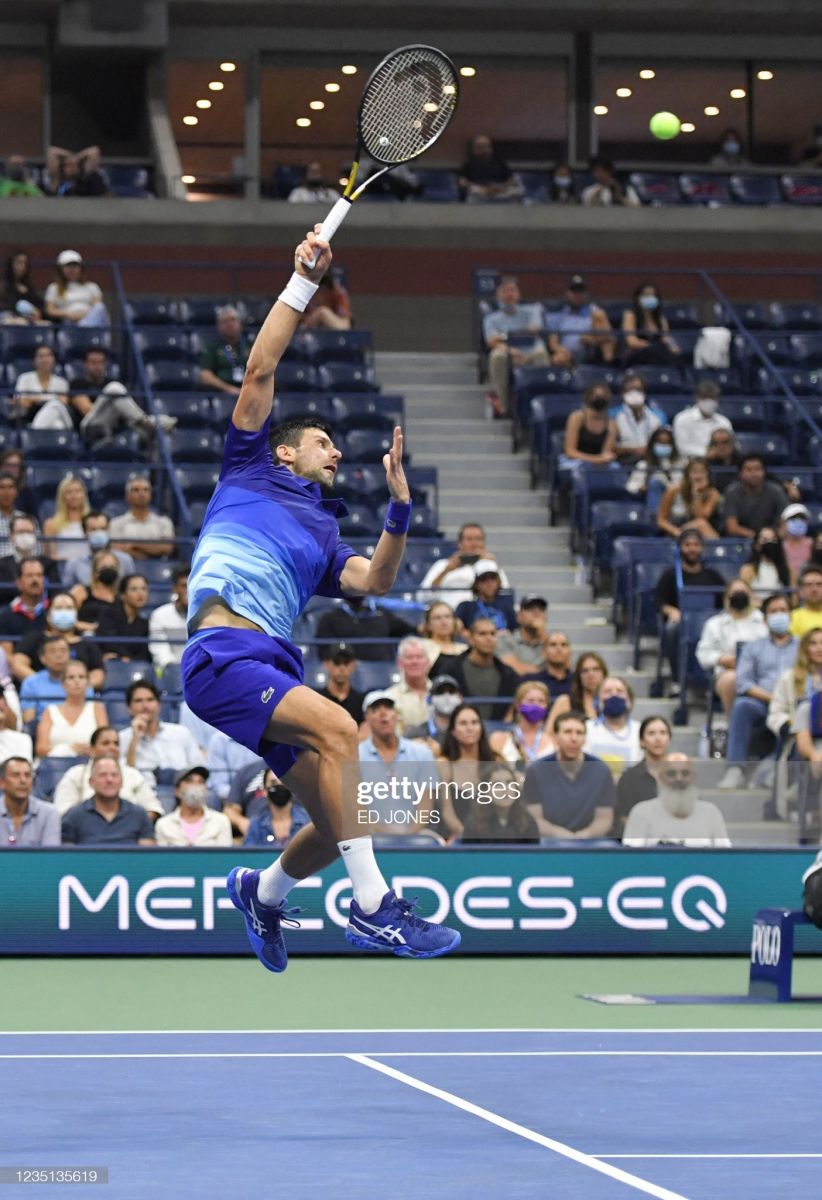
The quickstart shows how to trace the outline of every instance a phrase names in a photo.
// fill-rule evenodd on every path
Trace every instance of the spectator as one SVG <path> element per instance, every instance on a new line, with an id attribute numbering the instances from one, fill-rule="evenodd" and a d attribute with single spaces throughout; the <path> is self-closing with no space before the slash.
<path id="1" fill-rule="evenodd" d="M 201 766 L 182 770 L 175 777 L 174 794 L 178 806 L 170 813 L 160 817 L 155 826 L 155 833 L 158 845 L 182 847 L 222 846 L 229 847 L 233 844 L 231 824 L 226 815 L 211 808 L 206 803 L 208 795 L 207 781 L 209 776 L 207 768 Z"/>
<path id="2" fill-rule="evenodd" d="M 610 389 L 606 383 L 598 383 L 588 388 L 584 394 L 582 407 L 570 413 L 566 421 L 563 454 L 560 459 L 560 466 L 567 470 L 578 470 L 584 464 L 604 467 L 616 463 L 617 425 L 608 413 L 613 398 Z"/>
<path id="3" fill-rule="evenodd" d="M 672 735 L 670 723 L 663 716 L 650 716 L 643 720 L 639 728 L 639 743 L 643 753 L 643 758 L 623 771 L 617 783 L 617 804 L 613 832 L 615 836 L 621 837 L 627 816 L 638 803 L 655 798 L 658 791 L 658 775 L 661 765 L 669 752 Z"/>
<path id="4" fill-rule="evenodd" d="M 120 563 L 113 549 L 97 551 L 92 558 L 92 574 L 90 587 L 86 589 L 78 585 L 75 589 L 75 595 L 80 594 L 85 597 L 81 600 L 78 616 L 80 629 L 84 632 L 95 633 L 103 613 L 113 610 L 117 595 L 120 576 Z"/>
<path id="5" fill-rule="evenodd" d="M 10 155 L 6 157 L 4 174 L 0 178 L 0 199 L 13 198 L 42 198 L 43 193 L 33 180 L 30 172 L 22 155 Z"/>
<path id="6" fill-rule="evenodd" d="M 61 815 L 77 804 L 92 797 L 91 771 L 97 759 L 101 757 L 120 759 L 120 741 L 118 731 L 111 726 L 101 725 L 91 735 L 88 761 L 69 768 L 62 776 L 57 784 L 54 795 L 54 806 Z M 141 807 L 154 817 L 163 814 L 163 807 L 157 796 L 153 783 L 148 782 L 136 768 L 121 765 L 122 781 L 119 794 L 121 798 Z"/>
<path id="7" fill-rule="evenodd" d="M 606 762 L 612 769 L 640 761 L 642 754 L 639 739 L 639 722 L 631 716 L 634 700 L 633 689 L 622 679 L 614 675 L 604 678 L 599 691 L 599 716 L 587 720 L 587 730 L 584 748 L 587 753 Z"/>
<path id="8" fill-rule="evenodd" d="M 630 184 L 624 185 L 617 179 L 613 162 L 603 156 L 595 156 L 590 160 L 589 169 L 595 182 L 583 189 L 581 200 L 582 204 L 588 206 L 612 206 L 639 207 L 641 202 L 635 189 Z"/>
<path id="9" fill-rule="evenodd" d="M 401 679 L 384 691 L 393 699 L 397 716 L 397 723 L 400 734 L 404 732 L 405 728 L 422 724 L 426 719 L 426 700 L 430 690 L 429 670 L 430 662 L 421 638 L 412 635 L 404 638 L 398 646 L 396 663 Z"/>
<path id="10" fill-rule="evenodd" d="M 570 711 L 582 712 L 587 719 L 595 719 L 600 715 L 599 700 L 599 690 L 608 673 L 607 665 L 600 655 L 593 652 L 581 654 L 575 666 L 569 693 L 561 695 L 555 700 L 548 717 L 548 729 L 553 735 L 557 718 L 563 713 Z"/>
<path id="11" fill-rule="evenodd" d="M 713 485 L 707 460 L 703 458 L 694 458 L 685 467 L 682 481 L 678 484 L 671 484 L 664 492 L 659 503 L 657 524 L 661 532 L 675 538 L 686 530 L 695 530 L 706 540 L 716 539 L 719 535 L 717 531 L 722 500 L 719 492 Z"/>
<path id="12" fill-rule="evenodd" d="M 8 658 L 12 656 L 13 642 L 32 632 L 42 632 L 46 623 L 46 615 L 48 608 L 48 601 L 45 596 L 45 577 L 42 565 L 36 558 L 25 558 L 20 561 L 16 583 L 18 594 L 9 604 L 0 608 L 0 646 Z"/>
<path id="13" fill-rule="evenodd" d="M 736 475 L 743 456 L 738 448 L 733 432 L 723 427 L 715 430 L 711 433 L 705 455 L 711 468 L 720 469 L 717 477 L 717 486 L 722 494 L 734 480 L 730 476 L 731 471 Z"/>
<path id="14" fill-rule="evenodd" d="M 415 764 L 400 767 L 403 777 L 434 786 L 438 780 L 433 753 L 427 746 L 398 735 L 397 731 L 398 715 L 393 697 L 384 691 L 374 690 L 366 695 L 364 703 L 365 717 L 370 735 L 359 743 L 359 758 L 363 779 L 372 782 L 384 782 L 397 777 L 396 764 Z M 430 802 L 424 799 L 416 808 L 421 813 L 430 809 Z M 391 832 L 409 832 L 409 827 L 399 829 L 392 823 Z"/>
<path id="15" fill-rule="evenodd" d="M 587 284 L 582 275 L 573 275 L 565 292 L 565 302 L 558 312 L 546 313 L 546 327 L 549 333 L 548 344 L 552 365 L 563 368 L 570 368 L 581 362 L 602 362 L 608 364 L 614 362 L 617 344 L 607 314 L 590 300 Z"/>
<path id="16" fill-rule="evenodd" d="M 15 382 L 14 398 L 11 405 L 13 414 L 29 419 L 37 408 L 35 419 L 42 414 L 47 424 L 40 423 L 36 428 L 73 428 L 73 423 L 67 408 L 69 392 L 69 384 L 63 376 L 55 373 L 56 363 L 55 353 L 50 345 L 40 344 L 33 351 L 33 370 L 20 373 Z M 67 417 L 67 422 L 56 426 L 49 423 L 51 416 L 56 412 Z"/>
<path id="17" fill-rule="evenodd" d="M 264 781 L 270 770 L 262 759 L 258 759 L 254 762 L 250 763 L 237 772 L 231 783 L 228 797 L 223 804 L 223 810 L 228 817 L 236 834 L 246 836 L 251 820 L 265 812 L 267 799 Z"/>
<path id="18" fill-rule="evenodd" d="M 802 569 L 810 559 L 813 547 L 812 537 L 808 536 L 809 511 L 805 505 L 800 503 L 788 504 L 781 515 L 779 530 L 784 554 L 791 576 L 791 581 L 795 583 Z"/>
<path id="19" fill-rule="evenodd" d="M 134 430 L 146 435 L 154 435 L 158 428 L 170 433 L 176 426 L 178 420 L 165 414 L 156 417 L 147 414 L 131 396 L 121 382 L 111 376 L 109 371 L 108 354 L 102 347 L 90 347 L 85 353 L 83 361 L 83 374 L 74 378 L 71 389 L 71 403 L 81 418 L 79 429 L 86 442 L 91 445 L 103 439 L 110 439 L 123 429 Z"/>
<path id="20" fill-rule="evenodd" d="M 517 277 L 506 275 L 501 278 L 496 290 L 497 308 L 483 318 L 483 336 L 488 353 L 487 362 L 488 374 L 492 390 L 491 397 L 495 415 L 502 417 L 509 415 L 509 379 L 512 368 L 520 366 L 548 366 L 549 360 L 546 344 L 542 336 L 543 318 L 540 304 L 523 304 Z M 531 346 L 508 346 L 509 334 L 534 334 Z"/>
<path id="21" fill-rule="evenodd" d="M 413 628 L 394 612 L 379 605 L 373 597 L 349 597 L 320 614 L 315 631 L 321 655 L 343 642 L 355 643 L 352 647 L 360 661 L 369 662 L 393 660 L 395 652 L 392 640 L 413 634 Z M 359 639 L 369 639 L 368 644 L 360 644 Z"/>
<path id="22" fill-rule="evenodd" d="M 697 382 L 694 404 L 679 411 L 673 419 L 673 434 L 679 457 L 686 459 L 704 457 L 710 440 L 714 432 L 721 429 L 728 431 L 733 437 L 733 428 L 729 419 L 718 411 L 720 404 L 721 391 L 717 384 L 708 378 Z"/>
<path id="23" fill-rule="evenodd" d="M 662 573 L 655 588 L 655 599 L 657 608 L 664 621 L 663 647 L 669 661 L 672 679 L 676 680 L 679 670 L 679 637 L 681 616 L 679 587 L 677 580 L 677 567 L 671 566 Z M 713 607 L 719 607 L 719 597 L 724 593 L 725 583 L 718 571 L 703 564 L 704 539 L 696 529 L 686 529 L 678 536 L 683 588 L 715 588 L 716 597 Z M 710 596 L 705 596 L 705 608 L 711 607 Z M 672 694 L 677 694 L 675 685 Z"/>
<path id="24" fill-rule="evenodd" d="M 151 613 L 148 621 L 149 651 L 155 667 L 160 673 L 171 663 L 180 663 L 187 635 L 188 579 L 191 570 L 189 564 L 180 564 L 174 568 L 171 576 L 172 594 L 170 602 L 156 608 Z M 134 647 L 130 653 L 134 654 Z"/>
<path id="25" fill-rule="evenodd" d="M 730 171 L 736 171 L 749 165 L 749 161 L 743 153 L 743 140 L 739 130 L 733 127 L 727 127 L 721 136 L 718 151 L 710 160 L 710 166 Z"/>
<path id="26" fill-rule="evenodd" d="M 431 683 L 426 706 L 426 721 L 415 726 L 411 726 L 405 730 L 405 735 L 409 740 L 422 741 L 436 757 L 442 753 L 452 713 L 462 703 L 464 698 L 455 679 L 447 674 L 434 679 Z"/>
<path id="27" fill-rule="evenodd" d="M 14 731 L 18 730 L 22 724 L 22 715 L 17 690 L 14 683 L 9 659 L 1 649 L 0 652 L 0 698 L 5 699 L 5 708 L 0 711 L 0 730 L 8 728 Z"/>
<path id="28" fill-rule="evenodd" d="M 132 719 L 130 726 L 121 731 L 121 747 L 127 765 L 137 767 L 148 779 L 156 770 L 182 770 L 190 767 L 205 765 L 203 755 L 192 734 L 183 725 L 160 720 L 160 693 L 155 684 L 139 679 L 129 686 L 126 693 L 126 702 Z"/>
<path id="29" fill-rule="evenodd" d="M 389 197 L 403 201 L 412 196 L 421 196 L 426 189 L 417 172 L 413 171 L 409 165 L 401 163 L 385 174 L 374 180 L 373 184 L 369 184 L 368 195 L 374 198 L 378 196 Z M 358 180 L 369 178 L 384 165 L 365 153 L 359 160 Z"/>
<path id="30" fill-rule="evenodd" d="M 624 846 L 646 847 L 661 844 L 695 847 L 731 847 L 722 814 L 716 805 L 699 799 L 693 765 L 686 755 L 672 752 L 664 761 L 658 774 L 658 797 L 639 802 L 628 815 L 622 840 Z"/>
<path id="31" fill-rule="evenodd" d="M 44 302 L 42 297 L 35 289 L 30 276 L 31 265 L 28 253 L 24 251 L 16 251 L 7 258 L 4 271 L 2 290 L 0 294 L 0 324 L 30 324 L 39 323 L 43 320 Z"/>
<path id="32" fill-rule="evenodd" d="M 59 846 L 61 842 L 60 818 L 53 806 L 31 795 L 33 776 L 31 762 L 24 757 L 10 756 L 0 764 L 0 779 L 2 783 L 2 793 L 0 797 L 0 848 L 22 848 Z"/>
<path id="33" fill-rule="evenodd" d="M 33 722 L 39 722 L 49 704 L 65 700 L 66 694 L 63 680 L 70 658 L 68 642 L 59 634 L 45 635 L 39 644 L 39 658 L 42 665 L 36 672 L 30 672 L 23 680 L 20 689 L 20 698 L 23 724 L 28 725 Z"/>
<path id="34" fill-rule="evenodd" d="M 517 627 L 513 632 L 497 623 L 500 633 L 497 643 L 497 654 L 501 661 L 518 675 L 532 675 L 546 668 L 549 636 L 546 626 L 548 602 L 545 597 L 538 595 L 524 595 L 521 600 L 516 615 Z"/>
<path id="35" fill-rule="evenodd" d="M 110 542 L 109 529 L 109 518 L 105 513 L 93 510 L 82 517 L 82 529 L 85 536 L 85 544 L 82 548 L 83 553 L 67 561 L 63 569 L 63 575 L 65 586 L 76 590 L 79 605 L 87 598 L 92 578 L 92 559 L 94 555 L 108 548 Z M 135 565 L 131 556 L 119 550 L 110 551 L 118 563 L 117 569 L 120 576 L 134 573 Z"/>
<path id="36" fill-rule="evenodd" d="M 632 308 L 624 310 L 621 323 L 625 350 L 624 359 L 626 367 L 634 367 L 644 364 L 654 364 L 681 369 L 682 357 L 679 347 L 670 334 L 670 328 L 662 306 L 662 300 L 656 285 L 649 283 L 639 284 L 634 293 Z"/>
<path id="37" fill-rule="evenodd" d="M 561 631 L 552 631 L 547 636 L 545 652 L 545 664 L 539 675 L 539 680 L 545 684 L 549 692 L 551 705 L 561 696 L 569 696 L 573 680 L 571 644 L 566 634 Z"/>
<path id="38" fill-rule="evenodd" d="M 818 566 L 822 567 L 822 530 L 818 530 L 816 534 L 813 536 L 811 557 L 808 565 Z"/>
<path id="39" fill-rule="evenodd" d="M 645 454 L 652 435 L 667 423 L 661 410 L 647 400 L 645 384 L 641 376 L 634 373 L 625 373 L 620 384 L 621 404 L 611 414 L 616 425 L 617 436 L 616 451 L 617 457 L 635 462 Z"/>
<path id="40" fill-rule="evenodd" d="M 252 764 L 257 766 L 260 760 L 258 755 L 220 731 L 215 731 L 208 741 L 207 750 L 207 763 L 210 773 L 211 786 L 220 802 L 224 804 L 228 799 L 234 779 L 243 769 Z"/>
<path id="41" fill-rule="evenodd" d="M 808 763 L 812 779 L 818 780 L 822 774 L 822 713 L 819 694 L 817 691 L 810 699 L 798 705 L 793 722 L 793 731 L 796 736 L 796 751 L 800 759 Z M 807 796 L 805 819 L 808 825 L 818 827 L 819 817 L 819 796 L 817 783 L 816 796 Z"/>
<path id="42" fill-rule="evenodd" d="M 262 782 L 267 804 L 248 824 L 243 845 L 282 849 L 287 845 L 301 828 L 309 823 L 311 819 L 307 811 L 294 798 L 291 792 L 276 776 L 270 768 L 265 771 Z"/>
<path id="43" fill-rule="evenodd" d="M 13 554 L 13 546 L 11 540 L 11 522 L 14 517 L 25 515 L 18 506 L 18 483 L 14 476 L 8 473 L 0 473 L 0 555 L 5 556 Z"/>
<path id="44" fill-rule="evenodd" d="M 364 719 L 363 707 L 364 693 L 353 688 L 351 680 L 357 666 L 356 656 L 349 646 L 342 643 L 335 647 L 328 647 L 323 658 L 323 666 L 327 679 L 326 686 L 318 691 L 320 695 L 337 703 L 360 725 Z"/>
<path id="45" fill-rule="evenodd" d="M 476 522 L 468 522 L 460 527 L 456 549 L 446 560 L 438 560 L 429 568 L 420 585 L 422 589 L 442 589 L 442 594 L 437 597 L 455 607 L 464 600 L 473 600 L 474 567 L 478 561 L 490 559 L 497 562 L 495 554 L 486 548 L 484 527 Z M 500 569 L 501 585 L 506 588 L 510 586 L 504 571 Z"/>
<path id="46" fill-rule="evenodd" d="M 765 525 L 753 540 L 748 562 L 740 566 L 739 577 L 747 583 L 756 599 L 790 587 L 792 583 L 791 575 L 785 556 L 784 546 L 773 529 Z"/>
<path id="47" fill-rule="evenodd" d="M 612 775 L 606 764 L 582 751 L 586 735 L 586 719 L 582 713 L 571 710 L 557 717 L 555 729 L 556 753 L 537 760 L 528 767 L 524 778 L 523 801 L 536 822 L 541 837 L 568 839 L 605 838 L 612 827 L 616 798 Z"/>
<path id="48" fill-rule="evenodd" d="M 516 628 L 516 618 L 508 598 L 500 598 L 501 582 L 499 569 L 494 559 L 481 559 L 474 565 L 473 600 L 461 602 L 456 609 L 456 616 L 465 628 L 470 628 L 477 617 L 486 617 L 494 622 L 498 630 L 503 631 Z"/>
<path id="49" fill-rule="evenodd" d="M 327 329 L 339 331 L 349 330 L 352 326 L 352 310 L 348 293 L 339 281 L 329 272 L 321 279 L 316 292 L 306 307 L 305 314 L 300 323 L 300 330 Z"/>
<path id="50" fill-rule="evenodd" d="M 105 678 L 102 655 L 95 641 L 82 637 L 77 632 L 78 610 L 74 599 L 68 592 L 58 592 L 51 597 L 43 630 L 29 633 L 17 643 L 12 661 L 15 678 L 25 683 L 26 678 L 44 668 L 39 653 L 44 639 L 51 637 L 60 637 L 67 643 L 70 658 L 83 662 L 89 671 L 91 687 L 96 691 L 102 690 Z"/>
<path id="51" fill-rule="evenodd" d="M 777 737 L 784 737 L 796 731 L 795 719 L 798 707 L 822 689 L 822 628 L 812 628 L 800 637 L 793 666 L 785 669 L 776 680 L 768 707 L 767 728 Z"/>
<path id="52" fill-rule="evenodd" d="M 441 655 L 435 666 L 436 675 L 448 674 L 456 679 L 460 690 L 465 697 L 502 698 L 498 700 L 484 700 L 475 706 L 483 720 L 504 720 L 509 704 L 509 698 L 513 695 L 519 682 L 518 676 L 496 657 L 497 629 L 493 621 L 484 617 L 479 617 L 474 620 L 469 633 L 470 650 L 465 654 L 450 660 Z"/>
<path id="53" fill-rule="evenodd" d="M 726 534 L 733 537 L 752 538 L 764 527 L 776 528 L 787 505 L 787 498 L 780 484 L 766 479 L 764 461 L 758 454 L 744 455 L 740 464 L 738 481 L 729 486 L 724 496 L 724 517 Z"/>
<path id="54" fill-rule="evenodd" d="M 432 667 L 441 653 L 450 656 L 456 656 L 466 652 L 468 648 L 467 643 L 455 640 L 460 630 L 460 625 L 453 610 L 449 604 L 443 601 L 435 601 L 426 609 L 420 630 Z"/>
<path id="55" fill-rule="evenodd" d="M 480 783 L 487 788 L 490 795 L 490 801 L 474 807 L 466 819 L 460 842 L 500 842 L 524 844 L 539 842 L 539 830 L 533 816 L 528 811 L 523 801 L 520 780 L 507 764 L 488 764 L 482 774 Z"/>
<path id="56" fill-rule="evenodd" d="M 538 680 L 529 680 L 519 684 L 513 696 L 513 719 L 504 729 L 495 731 L 490 735 L 489 742 L 492 749 L 499 758 L 510 764 L 523 763 L 529 764 L 553 751 L 553 739 L 548 730 L 547 722 L 551 698 L 547 686 Z"/>
<path id="57" fill-rule="evenodd" d="M 83 520 L 90 510 L 87 490 L 82 480 L 70 474 L 65 476 L 57 487 L 55 513 L 46 519 L 43 525 L 44 538 L 50 539 L 45 543 L 49 553 L 57 560 L 64 561 L 83 556 L 85 552 Z"/>
<path id="58" fill-rule="evenodd" d="M 822 168 L 822 124 L 818 124 L 814 126 L 814 140 L 813 144 L 805 149 L 800 156 L 800 164 L 809 169 L 818 169 Z"/>
<path id="59" fill-rule="evenodd" d="M 19 722 L 19 703 L 13 688 L 8 685 L 0 690 L 0 763 L 11 757 L 20 757 L 31 763 L 33 759 L 33 747 L 32 740 L 28 733 L 20 732 L 17 727 Z M 14 706 L 10 703 L 11 695 L 15 695 Z"/>
<path id="60" fill-rule="evenodd" d="M 576 190 L 573 172 L 569 164 L 565 163 L 558 163 L 553 170 L 549 187 L 549 195 L 551 203 L 567 205 L 578 204 L 579 200 Z"/>
<path id="61" fill-rule="evenodd" d="M 729 715 L 736 693 L 736 665 L 741 644 L 767 637 L 767 627 L 762 613 L 754 604 L 751 590 L 743 579 L 735 579 L 728 584 L 724 593 L 724 611 L 711 617 L 705 622 L 696 650 L 697 661 L 706 673 L 713 673 L 714 689 L 721 702 L 725 713 Z"/>
<path id="62" fill-rule="evenodd" d="M 744 643 L 739 652 L 736 673 L 736 693 L 730 713 L 727 747 L 728 768 L 719 784 L 720 789 L 737 790 L 746 786 L 744 765 L 755 756 L 755 739 L 760 742 L 765 734 L 768 709 L 778 678 L 794 666 L 799 641 L 790 634 L 790 608 L 787 598 L 781 594 L 774 594 L 764 599 L 761 609 L 769 636 Z"/>
<path id="63" fill-rule="evenodd" d="M 306 165 L 303 184 L 295 187 L 291 190 L 287 198 L 289 202 L 294 203 L 334 204 L 340 197 L 339 191 L 325 182 L 322 163 L 314 159 Z"/>
<path id="64" fill-rule="evenodd" d="M 36 520 L 29 515 L 21 514 L 12 517 L 9 526 L 10 541 L 12 549 L 10 554 L 0 557 L 0 589 L 5 585 L 13 585 L 18 575 L 20 561 L 25 557 L 37 559 L 42 565 L 46 578 L 50 584 L 59 584 L 60 578 L 57 563 L 51 558 L 41 553 Z"/>
<path id="65" fill-rule="evenodd" d="M 90 798 L 70 808 L 62 818 L 62 836 L 64 844 L 109 845 L 155 845 L 154 829 L 149 814 L 142 806 L 131 803 L 120 796 L 123 780 L 119 760 L 112 756 L 100 756 L 93 764 L 90 776 L 92 794 Z"/>
<path id="66" fill-rule="evenodd" d="M 479 792 L 479 783 L 488 763 L 498 760 L 498 756 L 492 748 L 480 714 L 471 703 L 462 703 L 451 713 L 442 749 L 436 760 L 440 778 L 446 786 L 437 793 L 441 798 L 441 812 L 448 833 L 453 837 L 461 836 L 467 818 L 475 809 Z"/>
<path id="67" fill-rule="evenodd" d="M 522 182 L 501 155 L 496 152 L 490 137 L 483 133 L 470 138 L 467 157 L 460 169 L 458 181 L 461 197 L 466 203 L 511 202 L 521 201 L 524 194 Z"/>
<path id="68" fill-rule="evenodd" d="M 108 717 L 104 704 L 91 698 L 88 670 L 81 661 L 68 662 L 63 677 L 65 697 L 62 703 L 48 705 L 38 723 L 35 747 L 38 757 L 74 757 L 91 755 L 91 738 L 95 729 L 108 724 Z"/>
<path id="69" fill-rule="evenodd" d="M 27 469 L 24 456 L 21 451 L 14 448 L 8 448 L 0 454 L 0 480 L 5 475 L 11 475 L 17 486 L 17 505 L 19 510 L 28 515 L 36 516 L 39 510 L 40 500 L 34 489 L 27 484 Z"/>
<path id="70" fill-rule="evenodd" d="M 49 195 L 66 197 L 97 197 L 107 195 L 109 190 L 107 181 L 101 169 L 101 152 L 99 146 L 90 146 L 76 153 L 51 145 L 47 150 L 45 178 Z"/>
<path id="71" fill-rule="evenodd" d="M 124 577 L 120 582 L 117 599 L 111 608 L 102 612 L 97 628 L 97 636 L 104 659 L 116 658 L 125 662 L 149 660 L 149 649 L 147 641 L 149 634 L 149 620 L 141 614 L 148 602 L 148 582 L 144 575 L 134 574 Z M 129 639 L 123 641 L 109 640 L 117 638 Z"/>
<path id="72" fill-rule="evenodd" d="M 799 573 L 798 592 L 801 604 L 793 610 L 791 617 L 791 634 L 800 638 L 809 631 L 818 628 L 822 628 L 822 568 L 810 563 Z"/>
<path id="73" fill-rule="evenodd" d="M 109 315 L 103 302 L 101 289 L 96 283 L 86 280 L 82 257 L 76 250 L 64 250 L 58 256 L 56 263 L 56 280 L 47 286 L 45 297 L 46 314 L 51 321 L 86 327 L 108 328 L 110 324 Z"/>
<path id="74" fill-rule="evenodd" d="M 113 519 L 110 524 L 111 539 L 118 544 L 118 548 L 131 555 L 134 560 L 166 557 L 172 554 L 176 535 L 171 519 L 167 516 L 160 515 L 151 509 L 152 487 L 148 479 L 142 476 L 134 476 L 127 481 L 125 495 L 128 512 Z"/>
<path id="75" fill-rule="evenodd" d="M 657 511 L 663 495 L 667 489 L 681 483 L 686 462 L 677 456 L 672 433 L 669 427 L 663 426 L 655 431 L 650 438 L 644 455 L 634 466 L 625 486 L 631 494 L 643 499 L 647 507 L 653 512 Z"/>
<path id="76" fill-rule="evenodd" d="M 216 337 L 209 341 L 201 354 L 199 379 L 201 386 L 238 396 L 243 379 L 250 349 L 250 341 L 243 332 L 239 311 L 232 305 L 224 305 L 216 309 Z"/>

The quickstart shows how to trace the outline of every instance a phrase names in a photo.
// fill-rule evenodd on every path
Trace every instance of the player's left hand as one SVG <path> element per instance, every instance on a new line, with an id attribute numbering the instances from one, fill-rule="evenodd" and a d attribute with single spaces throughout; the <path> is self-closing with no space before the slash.
<path id="1" fill-rule="evenodd" d="M 386 472 L 387 485 L 392 499 L 402 503 L 407 503 L 410 499 L 410 491 L 404 473 L 402 464 L 403 436 L 401 427 L 397 426 L 393 432 L 393 441 L 391 449 L 383 458 L 383 465 Z"/>
<path id="2" fill-rule="evenodd" d="M 315 283 L 319 282 L 329 269 L 332 261 L 332 253 L 328 242 L 317 237 L 322 226 L 316 223 L 314 232 L 308 231 L 305 240 L 295 249 L 295 271 Z M 319 250 L 319 256 L 314 267 L 310 268 L 306 265 Z"/>

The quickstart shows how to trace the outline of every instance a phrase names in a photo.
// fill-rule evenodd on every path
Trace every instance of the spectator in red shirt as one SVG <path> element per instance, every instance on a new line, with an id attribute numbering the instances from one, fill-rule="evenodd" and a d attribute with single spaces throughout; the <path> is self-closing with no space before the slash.
<path id="1" fill-rule="evenodd" d="M 309 303 L 300 326 L 301 330 L 328 329 L 339 331 L 349 330 L 352 326 L 352 312 L 348 293 L 329 272 L 320 281 L 317 292 Z"/>

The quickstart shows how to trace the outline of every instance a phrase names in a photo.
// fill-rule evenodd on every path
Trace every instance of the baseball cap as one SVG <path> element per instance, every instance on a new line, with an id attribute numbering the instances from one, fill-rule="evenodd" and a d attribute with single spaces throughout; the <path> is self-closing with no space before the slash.
<path id="1" fill-rule="evenodd" d="M 356 655 L 350 646 L 345 643 L 340 643 L 335 646 L 329 646 L 325 651 L 323 655 L 323 659 L 336 664 L 354 662 Z"/>
<path id="2" fill-rule="evenodd" d="M 580 274 L 575 274 L 570 279 L 567 290 L 578 291 L 588 291 L 588 286 L 586 280 Z"/>
<path id="3" fill-rule="evenodd" d="M 395 700 L 393 696 L 385 690 L 376 689 L 368 693 L 365 697 L 363 704 L 363 708 L 367 711 L 371 707 L 378 703 L 387 703 L 395 708 Z"/>
<path id="4" fill-rule="evenodd" d="M 520 601 L 520 608 L 525 609 L 531 607 L 538 606 L 547 610 L 548 606 L 548 602 L 546 598 L 540 595 L 534 594 L 529 594 L 522 597 Z"/>
<path id="5" fill-rule="evenodd" d="M 174 785 L 175 787 L 194 774 L 200 774 L 207 780 L 209 777 L 210 771 L 204 766 L 195 765 L 189 768 L 183 769 L 177 772 L 174 778 Z"/>
<path id="6" fill-rule="evenodd" d="M 781 520 L 787 520 L 796 517 L 802 517 L 809 518 L 810 514 L 808 509 L 804 504 L 798 503 L 792 503 L 787 506 L 781 514 Z"/>
<path id="7" fill-rule="evenodd" d="M 82 265 L 83 261 L 82 256 L 76 250 L 66 249 L 59 254 L 56 261 L 57 266 L 63 267 L 74 263 Z"/>
<path id="8" fill-rule="evenodd" d="M 492 574 L 499 577 L 500 573 L 498 565 L 494 560 L 486 559 L 479 559 L 474 566 L 474 578 L 476 580 L 483 576 Z"/>
<path id="9" fill-rule="evenodd" d="M 437 676 L 431 683 L 430 690 L 431 695 L 439 694 L 441 691 L 450 690 L 461 692 L 462 690 L 459 683 L 453 676 L 447 675 Z"/>

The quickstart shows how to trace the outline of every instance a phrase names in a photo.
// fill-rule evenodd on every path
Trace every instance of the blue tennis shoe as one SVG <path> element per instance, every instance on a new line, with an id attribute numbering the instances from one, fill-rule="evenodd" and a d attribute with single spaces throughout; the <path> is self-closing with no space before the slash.
<path id="1" fill-rule="evenodd" d="M 456 948 L 460 943 L 462 935 L 456 930 L 424 920 L 413 913 L 418 899 L 411 901 L 398 897 L 392 889 L 384 897 L 378 910 L 372 914 L 364 914 L 355 900 L 351 901 L 346 937 L 351 944 L 361 949 L 389 952 L 401 957 L 430 958 L 441 956 Z"/>
<path id="2" fill-rule="evenodd" d="M 260 871 L 239 866 L 232 869 L 227 879 L 226 886 L 233 905 L 244 914 L 248 939 L 255 954 L 265 968 L 278 974 L 286 969 L 288 962 L 287 953 L 281 929 L 283 921 L 296 928 L 300 924 L 293 918 L 301 911 L 298 907 L 287 908 L 285 900 L 275 906 L 266 905 L 259 901 L 257 893 Z"/>

